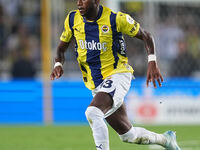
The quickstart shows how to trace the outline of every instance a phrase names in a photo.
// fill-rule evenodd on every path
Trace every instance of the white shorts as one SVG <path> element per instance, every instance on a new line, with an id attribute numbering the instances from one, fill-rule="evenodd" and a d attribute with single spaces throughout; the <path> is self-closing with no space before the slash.
<path id="1" fill-rule="evenodd" d="M 104 79 L 104 80 L 96 89 L 92 90 L 92 93 L 93 97 L 99 92 L 104 92 L 109 93 L 113 100 L 113 105 L 111 109 L 105 114 L 105 118 L 109 116 L 113 113 L 122 105 L 124 101 L 124 97 L 125 97 L 130 87 L 131 83 L 131 81 L 133 77 L 132 73 L 128 72 L 124 73 L 117 73 L 110 76 Z"/>

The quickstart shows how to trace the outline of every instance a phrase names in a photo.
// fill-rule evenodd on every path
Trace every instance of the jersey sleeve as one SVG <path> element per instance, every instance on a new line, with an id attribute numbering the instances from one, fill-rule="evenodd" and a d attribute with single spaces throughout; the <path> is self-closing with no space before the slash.
<path id="1" fill-rule="evenodd" d="M 133 37 L 138 33 L 140 26 L 140 24 L 133 19 L 130 15 L 120 12 L 118 12 L 116 18 L 117 32 L 121 32 L 130 36 Z"/>
<path id="2" fill-rule="evenodd" d="M 68 14 L 65 20 L 64 25 L 64 29 L 60 37 L 60 40 L 64 42 L 69 42 L 71 39 L 73 34 L 71 29 L 70 28 L 69 23 L 70 19 L 69 21 L 70 16 L 69 18 L 70 14 Z"/>

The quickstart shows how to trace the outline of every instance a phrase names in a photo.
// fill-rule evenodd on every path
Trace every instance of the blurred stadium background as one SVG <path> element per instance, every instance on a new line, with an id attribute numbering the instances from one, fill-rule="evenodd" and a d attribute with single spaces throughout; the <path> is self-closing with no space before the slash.
<path id="1" fill-rule="evenodd" d="M 52 83 L 49 78 L 54 61 L 53 60 L 62 30 L 65 17 L 69 11 L 76 8 L 76 0 L 0 0 L 0 125 L 0 150 L 66 150 L 94 150 L 91 132 L 87 124 L 84 112 L 92 97 L 90 91 L 85 88 L 82 79 L 74 53 L 74 44 L 72 43 L 66 54 L 66 61 L 64 67 L 65 72 L 62 78 Z M 125 100 L 127 104 L 127 109 L 129 117 L 134 124 L 143 125 L 148 128 L 159 132 L 163 132 L 168 129 L 173 129 L 177 131 L 180 144 L 184 150 L 200 150 L 200 51 L 200 0 L 103 0 L 100 2 L 116 11 L 120 11 L 128 13 L 138 21 L 146 30 L 151 32 L 155 38 L 158 60 L 160 68 L 165 80 L 162 87 L 155 90 L 151 87 L 147 89 L 145 86 L 145 79 L 147 63 L 146 58 L 146 54 L 143 44 L 138 40 L 125 36 L 128 51 L 129 63 L 134 67 L 136 80 L 133 81 L 131 88 Z M 148 146 L 139 147 L 122 144 L 115 133 L 111 129 L 111 143 L 113 150 L 119 150 L 123 148 L 127 150 L 135 148 L 143 150 L 148 149 L 161 149 L 160 147 Z M 83 137 L 79 144 L 72 140 Z"/>

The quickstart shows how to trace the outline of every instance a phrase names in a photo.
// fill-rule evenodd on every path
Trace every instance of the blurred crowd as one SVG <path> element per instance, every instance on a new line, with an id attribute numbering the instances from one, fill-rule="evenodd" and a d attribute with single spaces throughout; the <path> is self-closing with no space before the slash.
<path id="1" fill-rule="evenodd" d="M 38 0 L 31 1 L 15 0 L 0 0 L 0 77 L 23 77 L 30 78 L 35 77 L 36 73 L 40 67 L 40 27 L 40 1 Z"/>
<path id="2" fill-rule="evenodd" d="M 154 16 L 155 22 L 153 29 L 153 34 L 155 38 L 156 47 L 157 53 L 159 60 L 159 65 L 164 76 L 173 77 L 185 77 L 189 76 L 194 77 L 200 77 L 200 27 L 200 20 L 198 19 L 200 16 L 200 5 L 198 6 L 194 4 L 192 5 L 188 3 L 184 4 L 176 3 L 172 3 L 170 6 L 170 3 L 165 4 L 161 3 L 155 3 L 157 14 Z M 136 75 L 144 76 L 146 71 L 146 63 L 147 62 L 143 63 L 146 56 L 143 51 L 140 50 L 145 48 L 140 42 L 136 41 L 134 42 L 131 38 L 127 38 L 129 47 L 133 49 L 133 51 L 129 52 L 130 57 L 132 58 L 130 62 L 136 68 L 135 71 Z M 125 3 L 125 5 L 122 5 L 122 10 L 130 12 L 133 17 L 140 22 L 142 26 L 149 23 L 144 21 L 145 15 L 144 11 L 144 7 L 140 6 L 143 4 L 139 3 L 138 5 L 133 3 L 133 8 L 130 3 Z M 136 13 L 134 9 L 138 11 Z"/>
<path id="3" fill-rule="evenodd" d="M 0 0 L 0 79 L 6 77 L 12 78 L 25 77 L 31 78 L 35 77 L 39 77 L 41 71 L 40 26 L 40 0 Z M 191 5 L 174 5 L 156 3 L 157 12 L 156 21 L 153 34 L 155 38 L 157 53 L 161 70 L 165 76 L 173 77 L 176 76 L 200 76 L 200 27 L 200 4 L 199 7 Z M 125 36 L 128 51 L 129 62 L 135 69 L 136 76 L 145 76 L 147 63 L 144 61 L 146 56 L 143 43 L 138 40 L 133 40 L 129 37 Z M 121 10 L 130 14 L 144 26 L 145 20 L 144 22 L 145 10 L 144 3 L 121 3 Z M 73 50 L 66 52 L 71 64 L 76 61 Z M 72 71 L 79 70 L 77 65 L 70 68 L 71 65 L 65 65 L 66 70 L 74 69 Z M 57 22 L 63 25 L 63 18 Z M 61 14 L 64 10 L 59 10 Z M 54 25 L 52 30 L 57 30 L 55 29 Z M 64 17 L 67 14 L 63 14 Z M 55 51 L 53 48 L 53 54 Z"/>

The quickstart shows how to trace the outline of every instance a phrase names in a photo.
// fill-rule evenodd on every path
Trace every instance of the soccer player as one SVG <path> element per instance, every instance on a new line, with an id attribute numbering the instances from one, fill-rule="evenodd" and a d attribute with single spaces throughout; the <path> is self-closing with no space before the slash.
<path id="1" fill-rule="evenodd" d="M 108 122 L 108 123 L 119 135 L 120 139 L 124 142 L 140 144 L 158 144 L 164 147 L 168 150 L 180 150 L 177 144 L 175 132 L 171 131 L 168 131 L 162 134 L 158 134 L 139 127 L 133 127 L 129 120 L 125 109 L 124 98 L 130 88 L 133 71 L 132 67 L 128 63 L 128 59 L 126 55 L 126 46 L 122 33 L 139 39 L 143 41 L 148 54 L 147 80 L 146 81 L 147 87 L 151 81 L 156 89 L 156 83 L 157 81 L 160 87 L 163 80 L 156 61 L 155 49 L 153 37 L 150 34 L 140 27 L 140 24 L 127 14 L 120 12 L 116 13 L 106 7 L 99 4 L 100 0 L 77 0 L 78 10 L 71 11 L 66 18 L 64 25 L 64 30 L 60 38 L 60 43 L 57 49 L 57 55 L 55 59 L 55 64 L 51 76 L 51 80 L 61 77 L 63 73 L 64 54 L 73 36 L 75 39 L 75 48 L 77 60 L 79 64 L 86 87 L 92 90 L 93 98 L 85 113 L 93 133 L 93 137 L 96 145 L 96 150 L 109 150 L 109 144 L 108 129 L 104 119 Z"/>

